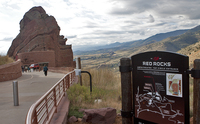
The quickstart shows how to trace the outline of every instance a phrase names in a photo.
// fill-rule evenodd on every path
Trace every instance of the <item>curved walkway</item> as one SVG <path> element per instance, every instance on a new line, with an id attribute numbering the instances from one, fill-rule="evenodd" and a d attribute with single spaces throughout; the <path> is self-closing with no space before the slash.
<path id="1" fill-rule="evenodd" d="M 19 100 L 19 106 L 14 106 L 13 97 L 13 89 L 12 82 L 14 81 L 10 81 L 0 82 L 0 123 L 3 124 L 24 124 L 25 122 L 26 115 L 31 105 L 36 101 L 54 85 L 58 81 L 66 74 L 58 73 L 56 73 L 48 72 L 48 75 L 46 76 L 45 77 L 43 72 L 30 72 L 28 73 L 23 73 L 21 77 L 15 80 L 19 81 L 18 82 Z"/>

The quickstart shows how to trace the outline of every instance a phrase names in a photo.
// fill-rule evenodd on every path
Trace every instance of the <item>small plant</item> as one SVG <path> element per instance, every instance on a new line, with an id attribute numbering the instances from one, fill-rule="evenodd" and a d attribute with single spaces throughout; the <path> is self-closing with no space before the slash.
<path id="1" fill-rule="evenodd" d="M 82 108 L 75 106 L 73 106 L 70 104 L 69 110 L 68 117 L 75 116 L 77 118 L 82 118 L 83 116 L 83 112 L 81 112 L 78 110 Z"/>

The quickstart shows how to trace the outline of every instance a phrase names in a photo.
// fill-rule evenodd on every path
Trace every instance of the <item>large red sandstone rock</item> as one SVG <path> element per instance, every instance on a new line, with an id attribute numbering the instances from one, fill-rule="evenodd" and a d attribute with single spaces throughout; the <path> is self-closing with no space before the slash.
<path id="1" fill-rule="evenodd" d="M 103 108 L 99 109 L 87 109 L 83 110 L 85 109 L 80 110 L 84 112 L 84 115 L 82 119 L 83 122 L 88 122 L 94 124 L 113 124 L 115 122 L 116 114 L 116 109 L 112 108 Z"/>
<path id="2" fill-rule="evenodd" d="M 28 12 L 26 12 L 23 18 L 20 22 L 20 32 L 17 36 L 13 41 L 7 53 L 10 57 L 16 57 L 18 53 L 30 52 L 37 51 L 46 51 L 51 50 L 55 51 L 55 59 L 56 63 L 55 66 L 71 66 L 73 65 L 73 55 L 71 48 L 71 45 L 65 45 L 67 38 L 63 38 L 65 37 L 59 35 L 60 31 L 60 28 L 57 23 L 54 17 L 52 16 L 47 15 L 44 9 L 40 6 L 39 7 L 35 7 L 31 8 Z M 44 60 L 40 60 L 44 62 L 46 61 Z M 68 65 L 65 62 L 67 61 Z"/>
<path id="3" fill-rule="evenodd" d="M 42 49 L 51 47 L 53 46 L 49 44 L 51 44 L 55 43 L 58 44 L 57 41 L 60 29 L 54 17 L 52 16 L 48 16 L 45 11 L 42 7 L 34 7 L 27 12 L 26 13 L 23 18 L 20 22 L 20 32 L 16 38 L 14 39 L 10 48 L 8 51 L 8 55 L 11 56 L 16 57 L 14 56 L 18 53 L 25 52 L 35 51 L 35 49 L 41 50 Z"/>

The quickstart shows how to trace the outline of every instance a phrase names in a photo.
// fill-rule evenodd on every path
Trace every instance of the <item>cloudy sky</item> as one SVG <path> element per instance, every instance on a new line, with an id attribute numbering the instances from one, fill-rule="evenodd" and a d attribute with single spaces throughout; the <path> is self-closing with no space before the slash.
<path id="1" fill-rule="evenodd" d="M 117 42 L 124 42 L 147 38 L 158 33 L 163 33 L 176 30 L 183 29 L 189 29 L 194 27 L 200 24 L 200 0 L 0 0 L 0 54 L 6 54 L 11 44 L 13 39 L 19 34 L 19 23 L 25 13 L 30 9 L 35 6 L 42 6 L 45 10 L 47 14 L 55 17 L 61 29 L 60 35 L 64 35 L 68 39 L 67 44 L 72 44 L 72 46 L 82 45 L 103 44 L 107 44 Z"/>

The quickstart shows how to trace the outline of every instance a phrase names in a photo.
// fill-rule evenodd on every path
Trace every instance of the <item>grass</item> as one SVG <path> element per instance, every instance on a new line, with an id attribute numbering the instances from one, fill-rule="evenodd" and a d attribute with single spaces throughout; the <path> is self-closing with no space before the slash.
<path id="1" fill-rule="evenodd" d="M 0 55 L 0 65 L 8 64 L 14 62 L 14 60 L 8 56 L 4 56 Z"/>
<path id="2" fill-rule="evenodd" d="M 75 106 L 71 106 L 70 104 L 70 109 L 68 115 L 69 117 L 74 116 L 77 118 L 82 118 L 83 116 L 83 112 L 78 112 L 80 111 L 78 110 L 82 108 Z"/>
<path id="3" fill-rule="evenodd" d="M 70 87 L 67 92 L 68 96 L 70 100 L 70 105 L 69 116 L 71 116 L 73 115 L 77 117 L 82 117 L 82 113 L 77 111 L 80 109 L 90 109 L 95 108 L 93 109 L 100 108 L 111 107 L 117 109 L 118 113 L 120 111 L 121 107 L 121 100 L 120 102 L 121 92 L 120 81 L 119 76 L 114 74 L 111 70 L 107 69 L 98 69 L 100 70 L 92 69 L 86 70 L 82 69 L 82 70 L 90 72 L 92 76 L 92 93 L 90 93 L 89 75 L 84 73 L 82 73 L 82 80 L 83 86 L 80 86 L 80 84 L 76 84 Z M 102 102 L 99 103 L 94 101 L 98 99 L 101 99 Z"/>

